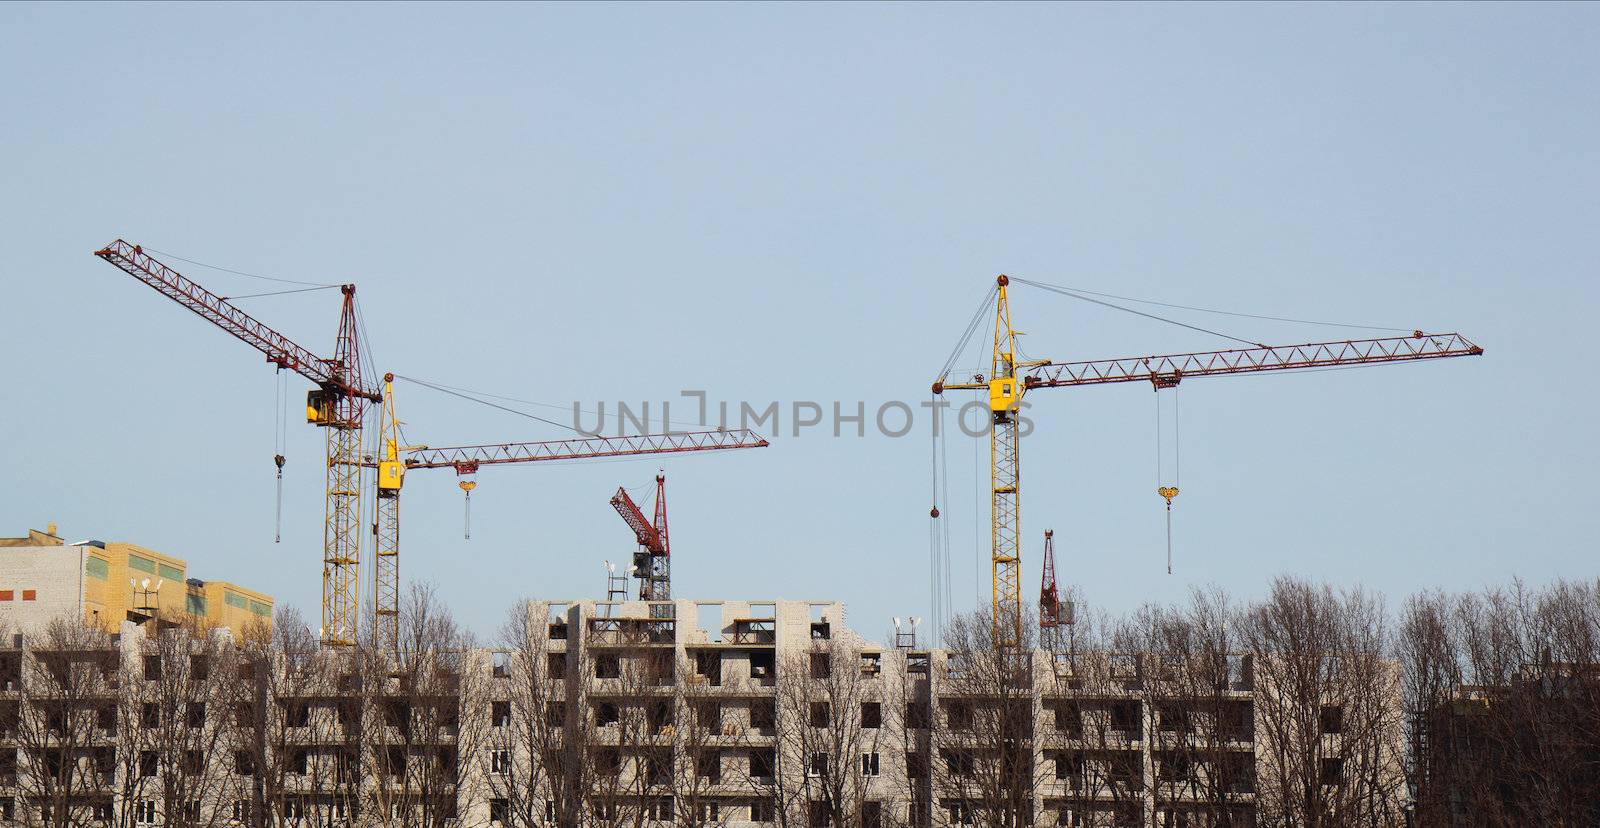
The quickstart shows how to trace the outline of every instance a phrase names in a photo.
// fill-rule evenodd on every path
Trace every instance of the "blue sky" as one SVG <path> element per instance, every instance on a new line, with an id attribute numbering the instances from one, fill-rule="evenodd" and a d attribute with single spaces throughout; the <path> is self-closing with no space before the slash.
<path id="1" fill-rule="evenodd" d="M 257 355 L 89 255 L 118 236 L 205 263 L 293 279 L 356 282 L 379 369 L 556 406 L 675 399 L 683 388 L 733 401 L 918 402 L 995 273 L 1173 303 L 1262 314 L 1463 332 L 1488 349 L 1484 358 L 1330 373 L 1191 381 L 1181 388 L 1183 492 L 1176 507 L 1177 574 L 1166 576 L 1150 389 L 1136 385 L 1036 393 L 1024 460 L 1025 596 L 1037 594 L 1040 532 L 1055 528 L 1061 576 L 1110 611 L 1181 598 L 1197 582 L 1257 596 L 1276 572 L 1371 586 L 1387 593 L 1595 575 L 1593 384 L 1585 380 L 1593 312 L 1600 12 L 1588 5 L 349 5 L 6 5 L 0 8 L 0 279 L 4 282 L 1 534 L 58 521 L 66 535 L 130 540 L 189 559 L 192 575 L 251 584 L 316 613 L 321 537 L 320 431 L 290 423 L 283 544 L 272 542 L 274 377 Z M 891 615 L 928 614 L 929 437 L 840 437 L 820 428 L 755 451 L 666 462 L 678 596 L 846 600 L 853 626 L 878 635 Z M 516 597 L 599 596 L 603 559 L 622 560 L 633 543 L 605 500 L 616 487 L 647 484 L 656 461 L 492 469 L 478 476 L 472 540 L 462 539 L 460 494 L 450 473 L 415 474 L 406 492 L 403 575 L 433 584 L 471 626 L 488 635 Z M 1030 354 L 1070 360 L 1229 347 L 1227 341 L 1019 287 L 1013 309 Z M 397 401 L 412 439 L 439 444 L 562 437 L 561 430 L 402 384 Z M 949 440 L 953 590 L 960 609 L 987 595 L 986 520 L 970 441 Z M 314 350 L 331 349 L 337 306 L 330 292 L 240 301 Z M 1264 342 L 1338 338 L 1355 333 L 1189 313 L 1182 319 Z M 178 268 L 229 296 L 271 288 L 221 272 Z"/>

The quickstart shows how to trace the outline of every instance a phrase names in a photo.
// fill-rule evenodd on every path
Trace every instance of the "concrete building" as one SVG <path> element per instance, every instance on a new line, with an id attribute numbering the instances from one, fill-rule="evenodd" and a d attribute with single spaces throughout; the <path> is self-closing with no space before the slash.
<path id="1" fill-rule="evenodd" d="M 92 541 L 70 544 L 62 540 L 53 523 L 45 531 L 31 530 L 22 538 L 0 538 L 0 625 L 17 630 L 32 629 L 73 612 L 110 633 L 118 631 L 124 620 L 143 624 L 159 617 L 168 621 L 201 620 L 208 625 L 242 629 L 250 624 L 271 622 L 273 599 L 266 594 L 231 583 L 188 578 L 186 561 L 133 543 Z"/>
<path id="2" fill-rule="evenodd" d="M 1151 826 L 1253 826 L 1263 800 L 1257 782 L 1276 750 L 1261 711 L 1267 697 L 1248 658 L 1228 658 L 1224 680 L 1197 693 L 1171 692 L 1172 658 L 1133 653 L 1036 651 L 1011 662 L 918 647 L 908 635 L 887 646 L 852 632 L 842 603 L 801 601 L 615 602 L 531 603 L 525 628 L 503 649 L 452 649 L 442 640 L 396 657 L 317 648 L 308 637 L 303 651 L 255 650 L 221 632 L 199 641 L 129 623 L 92 645 L 28 636 L 0 643 L 0 821 L 34 819 L 51 807 L 83 815 L 82 824 L 501 826 L 682 826 L 872 828 L 982 825 Z M 85 782 L 67 794 L 44 792 L 37 779 L 62 755 L 79 756 Z M 1322 701 L 1313 704 L 1314 740 L 1345 739 Z M 1338 768 L 1314 784 L 1353 784 Z"/>

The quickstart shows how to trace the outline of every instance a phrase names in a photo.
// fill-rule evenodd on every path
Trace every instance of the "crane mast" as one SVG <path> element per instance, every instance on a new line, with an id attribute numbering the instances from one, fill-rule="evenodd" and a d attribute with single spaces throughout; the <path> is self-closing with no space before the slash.
<path id="1" fill-rule="evenodd" d="M 384 375 L 384 400 L 380 424 L 381 448 L 377 464 L 377 477 L 374 504 L 374 642 L 376 646 L 391 650 L 398 644 L 399 618 L 400 498 L 406 467 L 399 457 L 400 449 L 399 420 L 395 413 L 392 372 Z"/>
<path id="2" fill-rule="evenodd" d="M 322 642 L 329 646 L 347 646 L 355 644 L 359 610 L 360 516 L 362 469 L 362 426 L 368 403 L 382 403 L 383 394 L 364 385 L 355 311 L 355 285 L 341 285 L 341 311 L 333 358 L 322 358 L 147 254 L 141 246 L 118 239 L 94 254 L 266 355 L 267 362 L 300 374 L 317 385 L 307 396 L 307 421 L 326 429 L 326 487 L 323 562 Z"/>
<path id="3" fill-rule="evenodd" d="M 307 421 L 325 428 L 327 458 L 324 537 L 323 599 L 323 643 L 334 646 L 353 646 L 356 642 L 360 607 L 359 584 L 362 484 L 362 428 L 367 401 L 363 397 L 336 391 L 319 393 L 315 389 L 308 394 Z M 355 285 L 342 285 L 343 305 L 333 363 L 346 379 L 361 376 L 354 307 Z"/>
<path id="4" fill-rule="evenodd" d="M 1027 390 L 1146 381 L 1156 390 L 1176 387 L 1185 378 L 1246 373 L 1364 365 L 1481 355 L 1484 350 L 1457 333 L 1427 334 L 1416 330 L 1409 336 L 1247 348 L 1183 354 L 1063 363 L 1046 360 L 1019 361 L 1010 310 L 1008 295 L 1009 277 L 998 275 L 991 366 L 988 376 L 976 375 L 971 381 L 949 382 L 947 376 L 939 376 L 931 388 L 936 396 L 949 389 L 987 390 L 991 415 L 991 523 L 992 605 L 995 645 L 1002 650 L 1018 648 L 1023 638 L 1020 575 L 1020 453 L 1017 411 Z"/>

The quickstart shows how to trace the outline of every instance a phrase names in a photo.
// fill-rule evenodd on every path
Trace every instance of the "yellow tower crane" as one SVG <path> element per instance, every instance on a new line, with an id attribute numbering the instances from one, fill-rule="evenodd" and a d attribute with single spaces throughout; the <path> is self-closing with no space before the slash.
<path id="1" fill-rule="evenodd" d="M 996 287 L 984 300 L 994 297 L 994 330 L 990 372 L 952 383 L 947 374 L 981 317 L 975 316 L 957 350 L 932 386 L 935 395 L 950 389 L 987 389 L 990 415 L 991 481 L 992 607 L 996 647 L 1014 650 L 1023 640 L 1020 571 L 1020 471 L 1019 410 L 1025 393 L 1034 389 L 1148 381 L 1155 390 L 1176 387 L 1181 380 L 1190 377 L 1373 364 L 1478 355 L 1484 351 L 1458 334 L 1427 334 L 1415 330 L 1408 336 L 1276 346 L 1259 345 L 1231 350 L 1067 363 L 1018 359 L 1017 337 L 1022 333 L 1013 328 L 1007 292 L 1013 280 L 1002 273 L 996 279 Z M 1169 502 L 1177 494 L 1176 487 L 1163 487 L 1157 492 Z M 1067 292 L 1053 286 L 1017 279 L 1020 284 Z"/>

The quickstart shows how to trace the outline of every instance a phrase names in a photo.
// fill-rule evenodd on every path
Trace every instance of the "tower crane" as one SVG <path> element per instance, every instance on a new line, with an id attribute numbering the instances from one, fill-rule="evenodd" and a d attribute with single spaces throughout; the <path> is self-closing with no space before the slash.
<path id="1" fill-rule="evenodd" d="M 393 373 L 385 374 L 383 438 L 380 458 L 369 464 L 377 467 L 376 519 L 374 525 L 376 562 L 374 590 L 375 646 L 392 649 L 398 640 L 399 559 L 400 547 L 400 495 L 407 472 L 429 469 L 453 469 L 462 480 L 464 491 L 470 492 L 471 478 L 482 466 L 767 447 L 768 441 L 748 429 L 666 433 L 613 437 L 590 436 L 565 440 L 440 447 L 400 445 L 399 422 L 394 415 Z M 660 547 L 666 550 L 665 503 L 658 490 L 657 515 Z"/>
<path id="2" fill-rule="evenodd" d="M 648 521 L 624 488 L 619 487 L 609 502 L 633 531 L 639 547 L 633 558 L 633 570 L 640 581 L 639 599 L 645 601 L 662 601 L 670 599 L 670 547 L 667 522 L 664 481 L 664 474 L 658 473 L 656 477 L 656 496 L 653 521 Z"/>
<path id="3" fill-rule="evenodd" d="M 1482 355 L 1483 350 L 1458 333 L 1427 334 L 1419 330 L 1407 336 L 1243 348 L 1206 352 L 1075 362 L 1018 359 L 1017 332 L 1012 325 L 1007 289 L 1011 281 L 1004 273 L 996 278 L 993 336 L 990 371 L 963 381 L 949 382 L 949 363 L 931 386 L 935 396 L 956 388 L 987 391 L 990 415 L 992 608 L 996 647 L 1014 650 L 1022 641 L 1020 570 L 1020 473 L 1018 411 L 1025 393 L 1038 389 L 1063 388 L 1130 382 L 1150 382 L 1155 390 L 1173 388 L 1186 378 L 1235 374 L 1363 365 Z M 1170 500 L 1177 490 L 1165 487 L 1158 493 Z M 980 318 L 975 316 L 968 330 L 969 337 Z"/>
<path id="4" fill-rule="evenodd" d="M 323 559 L 322 642 L 325 646 L 351 646 L 357 643 L 363 470 L 377 468 L 376 518 L 372 527 L 375 539 L 374 603 L 378 620 L 376 633 L 379 643 L 394 643 L 398 617 L 399 496 L 406 470 L 450 467 L 466 479 L 484 465 L 762 447 L 769 443 L 749 430 L 695 432 L 435 448 L 399 445 L 399 422 L 394 413 L 392 374 L 386 375 L 381 392 L 363 379 L 354 284 L 340 285 L 342 304 L 333 358 L 322 358 L 149 255 L 141 246 L 118 239 L 94 254 L 266 355 L 269 364 L 298 373 L 317 385 L 307 395 L 307 422 L 327 429 L 327 469 Z M 362 455 L 362 432 L 368 404 L 380 404 L 382 443 L 377 459 Z"/>
<path id="5" fill-rule="evenodd" d="M 326 429 L 326 499 L 322 579 L 322 642 L 330 646 L 348 646 L 355 643 L 359 605 L 360 518 L 362 469 L 362 427 L 368 403 L 382 403 L 382 393 L 364 382 L 358 337 L 354 284 L 340 285 L 342 301 L 333 358 L 323 358 L 262 323 L 229 302 L 149 256 L 141 246 L 118 239 L 94 253 L 95 255 L 263 353 L 268 362 L 301 375 L 317 385 L 307 395 L 307 422 Z"/>

